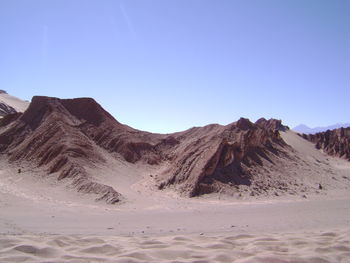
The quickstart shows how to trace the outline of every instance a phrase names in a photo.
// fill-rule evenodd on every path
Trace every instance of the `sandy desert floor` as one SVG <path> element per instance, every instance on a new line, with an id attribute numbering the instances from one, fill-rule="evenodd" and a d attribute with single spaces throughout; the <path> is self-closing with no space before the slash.
<path id="1" fill-rule="evenodd" d="M 8 164 L 4 159 L 0 162 L 0 262 L 207 262 L 333 262 L 350 262 L 350 193 L 346 178 L 350 175 L 350 162 L 328 157 L 313 148 L 312 144 L 302 144 L 300 138 L 290 133 L 283 135 L 286 141 L 310 160 L 318 160 L 314 164 L 324 165 L 324 174 L 312 174 L 321 178 L 324 189 L 318 194 L 301 192 L 297 195 L 254 197 L 244 196 L 240 199 L 216 194 L 190 199 L 179 196 L 172 190 L 158 191 L 152 184 L 152 178 L 148 175 L 156 172 L 153 167 L 143 167 L 141 176 L 139 167 L 119 162 L 118 177 L 112 166 L 100 167 L 99 180 L 108 182 L 116 187 L 126 198 L 120 205 L 109 205 L 92 201 L 90 197 L 77 193 L 63 182 L 57 182 L 54 177 L 43 176 L 42 172 L 24 165 L 19 175 L 17 166 Z"/>

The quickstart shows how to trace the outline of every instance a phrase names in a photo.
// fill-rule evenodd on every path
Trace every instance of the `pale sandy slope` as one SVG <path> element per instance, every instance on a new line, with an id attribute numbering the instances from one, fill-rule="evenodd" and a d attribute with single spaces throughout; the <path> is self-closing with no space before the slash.
<path id="1" fill-rule="evenodd" d="M 29 102 L 28 101 L 24 101 L 16 97 L 10 95 L 6 93 L 0 93 L 0 103 L 3 103 L 10 106 L 16 110 L 18 112 L 23 112 L 28 108 L 29 104 Z"/>
<path id="2" fill-rule="evenodd" d="M 22 168 L 22 173 L 18 174 L 16 165 L 9 165 L 5 160 L 1 161 L 0 176 L 0 262 L 350 262 L 350 206 L 349 183 L 350 169 L 349 162 L 329 157 L 316 150 L 311 143 L 305 141 L 292 132 L 282 134 L 284 138 L 294 148 L 297 165 L 290 165 L 297 178 L 305 184 L 306 189 L 311 189 L 317 181 L 322 183 L 324 190 L 317 192 L 301 192 L 293 195 L 256 197 L 244 196 L 238 200 L 225 196 L 213 195 L 190 199 L 180 197 L 173 190 L 159 191 L 153 185 L 151 174 L 160 172 L 151 166 L 135 166 L 119 160 L 110 159 L 104 166 L 99 167 L 96 179 L 106 182 L 122 193 L 127 199 L 121 204 L 113 206 L 93 202 L 90 196 L 78 195 L 74 189 L 68 191 L 64 182 L 57 183 L 53 175 L 49 177 L 45 176 L 39 171 L 28 166 Z"/>

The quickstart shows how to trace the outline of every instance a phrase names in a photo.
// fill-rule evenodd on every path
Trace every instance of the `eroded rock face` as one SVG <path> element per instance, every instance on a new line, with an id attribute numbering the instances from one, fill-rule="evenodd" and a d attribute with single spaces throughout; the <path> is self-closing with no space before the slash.
<path id="1" fill-rule="evenodd" d="M 222 184 L 239 185 L 250 185 L 252 180 L 251 167 L 262 166 L 262 159 L 270 160 L 269 155 L 278 155 L 283 147 L 288 147 L 275 129 L 267 129 L 260 125 L 252 123 L 247 119 L 242 118 L 236 122 L 226 126 L 216 125 L 210 125 L 200 128 L 194 128 L 179 134 L 175 138 L 181 143 L 173 149 L 172 164 L 163 174 L 161 182 L 159 187 L 162 188 L 171 185 L 179 185 L 182 192 L 192 197 L 203 194 L 220 191 Z"/>
<path id="2" fill-rule="evenodd" d="M 272 119 L 266 120 L 265 118 L 261 118 L 255 122 L 255 124 L 263 128 L 275 131 L 285 131 L 289 130 L 289 127 L 284 125 L 283 125 L 281 120 Z"/>
<path id="3" fill-rule="evenodd" d="M 160 189 L 175 186 L 182 193 L 190 197 L 213 192 L 218 192 L 223 185 L 250 185 L 254 178 L 253 172 L 262 168 L 264 162 L 273 162 L 270 157 L 277 158 L 284 153 L 283 148 L 288 147 L 280 136 L 279 131 L 287 128 L 280 121 L 261 119 L 255 123 L 243 118 L 231 124 L 224 126 L 215 124 L 202 127 L 196 127 L 185 131 L 167 135 L 150 133 L 136 130 L 117 121 L 97 103 L 92 99 L 88 98 L 70 99 L 63 99 L 44 97 L 33 97 L 32 102 L 27 110 L 23 114 L 17 113 L 7 115 L 0 122 L 0 152 L 8 154 L 10 161 L 19 162 L 24 160 L 31 162 L 44 169 L 49 173 L 56 174 L 58 180 L 70 179 L 77 190 L 86 193 L 99 194 L 98 199 L 102 199 L 110 203 L 120 202 L 122 196 L 110 186 L 95 182 L 93 177 L 88 173 L 86 168 L 105 161 L 100 153 L 101 147 L 113 157 L 122 156 L 126 162 L 155 165 L 161 165 L 162 169 L 156 179 Z"/>
<path id="4" fill-rule="evenodd" d="M 313 134 L 303 134 L 302 137 L 314 143 L 315 143 L 317 149 L 321 149 L 331 156 L 335 156 L 346 159 L 350 161 L 350 128 L 340 128 L 333 130 L 328 130 L 324 132 Z"/>
<path id="5" fill-rule="evenodd" d="M 9 155 L 10 161 L 20 161 L 25 160 L 33 163 L 40 167 L 44 167 L 50 173 L 58 173 L 58 180 L 69 178 L 73 180 L 73 184 L 79 191 L 101 195 L 101 198 L 110 203 L 115 203 L 121 200 L 121 195 L 112 188 L 108 186 L 94 182 L 84 168 L 98 162 L 105 161 L 95 148 L 95 144 L 80 130 L 79 125 L 91 120 L 85 115 L 73 115 L 64 105 L 61 100 L 55 98 L 39 97 L 34 97 L 29 107 L 25 113 L 21 114 L 19 113 L 7 115 L 0 123 L 0 151 Z M 97 108 L 97 103 L 91 101 Z"/>
<path id="6" fill-rule="evenodd" d="M 6 104 L 2 103 L 0 103 L 0 116 L 4 116 L 8 114 L 15 113 L 16 113 L 16 110 L 12 107 Z"/>

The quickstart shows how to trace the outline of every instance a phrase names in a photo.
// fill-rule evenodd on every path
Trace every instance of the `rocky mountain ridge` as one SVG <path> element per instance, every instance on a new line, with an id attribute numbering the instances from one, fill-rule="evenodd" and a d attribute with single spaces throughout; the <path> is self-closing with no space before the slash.
<path id="1" fill-rule="evenodd" d="M 209 193 L 234 192 L 237 187 L 243 186 L 251 188 L 253 195 L 266 191 L 277 189 L 287 191 L 293 180 L 286 167 L 295 161 L 295 151 L 283 139 L 280 132 L 289 130 L 280 120 L 262 118 L 253 123 L 243 118 L 228 125 L 213 124 L 202 127 L 195 127 L 182 132 L 170 134 L 155 134 L 137 130 L 120 123 L 91 98 L 63 99 L 35 96 L 25 113 L 8 113 L 0 122 L 0 153 L 8 157 L 9 161 L 13 163 L 30 162 L 50 175 L 56 176 L 57 180 L 68 180 L 79 192 L 95 194 L 98 200 L 102 200 L 112 204 L 119 202 L 124 198 L 115 188 L 98 179 L 98 173 L 90 171 L 106 162 L 105 158 L 117 158 L 130 165 L 163 167 L 154 176 L 154 184 L 160 189 L 173 188 L 182 195 L 192 197 Z"/>
<path id="2" fill-rule="evenodd" d="M 332 130 L 327 130 L 326 132 L 322 132 L 314 134 L 303 134 L 302 137 L 314 143 L 315 143 L 317 149 L 321 149 L 330 155 L 346 159 L 350 162 L 350 127 L 348 128 L 340 128 Z"/>

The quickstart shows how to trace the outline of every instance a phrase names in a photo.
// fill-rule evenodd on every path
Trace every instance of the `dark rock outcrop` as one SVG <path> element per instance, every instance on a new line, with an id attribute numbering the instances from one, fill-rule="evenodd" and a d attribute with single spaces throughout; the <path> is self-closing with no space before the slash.
<path id="1" fill-rule="evenodd" d="M 338 128 L 340 129 L 328 130 L 324 132 L 313 134 L 303 134 L 302 137 L 314 143 L 317 149 L 321 149 L 328 154 L 332 156 L 335 156 L 346 159 L 350 161 L 350 128 Z"/>
<path id="2" fill-rule="evenodd" d="M 171 158 L 173 164 L 162 174 L 159 187 L 162 188 L 172 185 L 176 185 L 180 186 L 180 191 L 190 196 L 195 196 L 207 193 L 218 192 L 223 184 L 238 185 L 250 185 L 253 179 L 252 177 L 251 168 L 263 165 L 263 159 L 271 162 L 270 155 L 277 155 L 282 153 L 282 148 L 287 146 L 276 130 L 252 123 L 247 119 L 242 118 L 236 122 L 226 126 L 216 125 L 210 125 L 199 128 L 194 128 L 176 135 L 175 139 L 180 142 L 173 150 Z"/>
<path id="3" fill-rule="evenodd" d="M 275 131 L 285 131 L 289 130 L 289 127 L 284 125 L 283 125 L 281 120 L 272 119 L 266 120 L 265 118 L 261 118 L 255 122 L 255 124 L 263 128 Z"/>
<path id="4" fill-rule="evenodd" d="M 39 167 L 43 167 L 50 173 L 57 173 L 58 180 L 69 178 L 73 180 L 73 185 L 79 190 L 86 193 L 92 193 L 100 195 L 99 199 L 103 199 L 110 203 L 115 203 L 119 201 L 121 197 L 114 189 L 108 186 L 94 182 L 84 167 L 88 167 L 96 163 L 104 161 L 103 157 L 99 154 L 93 141 L 81 131 L 79 127 L 81 124 L 92 121 L 96 125 L 100 124 L 96 120 L 104 120 L 112 117 L 104 112 L 97 103 L 92 100 L 89 101 L 89 105 L 97 107 L 101 112 L 89 112 L 96 119 L 92 119 L 86 114 L 77 115 L 73 108 L 66 108 L 64 104 L 72 102 L 69 100 L 61 100 L 56 98 L 40 97 L 34 97 L 29 107 L 25 113 L 21 114 L 17 113 L 8 115 L 0 122 L 0 151 L 9 154 L 9 161 L 28 161 L 34 163 Z M 78 107 L 82 106 L 77 102 Z M 82 102 L 87 102 L 83 98 Z"/>
<path id="5" fill-rule="evenodd" d="M 14 108 L 9 105 L 8 105 L 4 103 L 0 103 L 0 116 L 4 116 L 8 114 L 15 113 L 17 112 Z"/>

